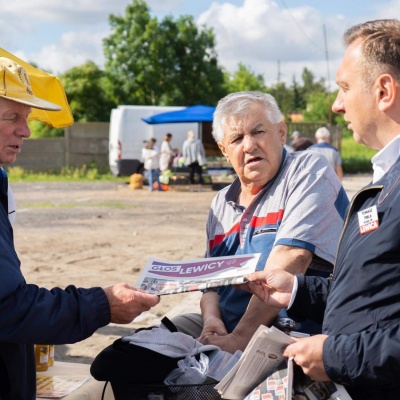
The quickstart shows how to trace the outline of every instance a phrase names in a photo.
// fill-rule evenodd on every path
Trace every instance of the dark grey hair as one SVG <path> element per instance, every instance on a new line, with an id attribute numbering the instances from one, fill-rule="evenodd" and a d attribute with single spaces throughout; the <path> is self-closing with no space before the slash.
<path id="1" fill-rule="evenodd" d="M 345 32 L 343 39 L 346 46 L 348 46 L 358 39 L 362 39 L 361 48 L 362 54 L 365 61 L 362 66 L 363 70 L 363 76 L 365 83 L 370 84 L 380 75 L 384 73 L 389 73 L 400 83 L 400 21 L 396 19 L 382 19 L 370 21 L 353 26 Z"/>

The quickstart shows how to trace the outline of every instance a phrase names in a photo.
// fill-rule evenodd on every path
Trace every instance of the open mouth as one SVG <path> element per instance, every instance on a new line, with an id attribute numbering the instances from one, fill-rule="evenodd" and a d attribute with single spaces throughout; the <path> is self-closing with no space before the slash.
<path id="1" fill-rule="evenodd" d="M 247 159 L 245 162 L 246 165 L 250 165 L 259 161 L 261 161 L 261 158 L 259 157 L 254 157 Z"/>

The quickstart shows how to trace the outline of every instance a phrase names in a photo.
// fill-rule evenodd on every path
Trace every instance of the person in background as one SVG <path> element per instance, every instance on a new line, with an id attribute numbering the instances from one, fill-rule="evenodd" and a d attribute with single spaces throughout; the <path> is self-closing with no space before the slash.
<path id="1" fill-rule="evenodd" d="M 300 132 L 296 130 L 294 131 L 293 131 L 290 137 L 291 138 L 290 145 L 293 148 L 296 143 L 302 136 Z"/>
<path id="2" fill-rule="evenodd" d="M 206 257 L 214 257 L 261 253 L 257 270 L 277 268 L 294 273 L 302 272 L 313 275 L 329 276 L 335 257 L 338 239 L 348 201 L 342 185 L 324 157 L 318 154 L 305 152 L 289 153 L 284 149 L 287 128 L 275 99 L 269 94 L 258 92 L 239 92 L 231 94 L 220 100 L 214 114 L 213 135 L 220 149 L 237 174 L 237 179 L 219 192 L 212 201 L 206 228 L 207 238 Z M 201 300 L 201 314 L 183 314 L 172 320 L 180 331 L 191 335 L 205 344 L 212 344 L 233 353 L 237 350 L 243 350 L 260 324 L 271 324 L 278 315 L 278 309 L 266 306 L 247 292 L 233 289 L 232 285 L 204 291 Z M 321 331 L 321 325 L 298 319 L 299 329 L 310 333 Z"/>
<path id="3" fill-rule="evenodd" d="M 157 183 L 157 187 L 158 191 L 162 191 L 160 180 L 160 172 L 159 163 L 160 155 L 159 151 L 155 148 L 156 138 L 151 138 L 142 150 L 142 160 L 144 163 L 144 168 L 147 172 L 148 176 L 149 191 L 154 191 L 154 184 Z"/>
<path id="4" fill-rule="evenodd" d="M 328 279 L 299 275 L 294 276 L 283 271 L 271 270 L 256 273 L 248 278 L 255 282 L 246 287 L 271 307 L 288 307 L 290 315 L 304 315 L 323 322 L 323 334 L 301 339 L 285 348 L 284 356 L 293 358 L 294 362 L 315 381 L 333 381 L 344 385 L 353 400 L 398 400 L 400 390 L 400 178 L 400 21 L 396 19 L 370 21 L 353 26 L 344 33 L 346 50 L 336 75 L 339 91 L 332 107 L 334 112 L 343 114 L 355 141 L 379 152 L 372 157 L 373 171 L 372 182 L 353 197 L 341 236 L 333 275 Z"/>
<path id="5" fill-rule="evenodd" d="M 320 127 L 315 133 L 316 144 L 309 147 L 309 150 L 321 153 L 327 158 L 332 167 L 335 171 L 341 181 L 343 180 L 343 176 L 342 161 L 339 151 L 330 143 L 331 137 L 330 131 L 325 127 Z"/>
<path id="6" fill-rule="evenodd" d="M 310 138 L 306 137 L 300 137 L 294 144 L 292 149 L 293 149 L 294 152 L 298 151 L 302 151 L 307 149 L 314 144 L 312 140 Z"/>
<path id="7" fill-rule="evenodd" d="M 193 131 L 188 131 L 187 135 L 187 139 L 183 142 L 182 155 L 184 158 L 186 167 L 189 167 L 190 173 L 189 179 L 191 184 L 196 184 L 195 176 L 197 175 L 197 183 L 203 184 L 202 171 L 202 167 L 206 164 L 206 160 L 204 147 L 202 143 L 199 139 L 195 138 L 195 135 Z"/>
<path id="8" fill-rule="evenodd" d="M 71 285 L 63 289 L 57 287 L 50 290 L 26 282 L 21 270 L 13 239 L 13 231 L 8 214 L 8 180 L 6 172 L 0 168 L 0 249 L 0 399 L 21 400 L 34 400 L 36 396 L 36 367 L 34 351 L 34 343 L 64 344 L 78 342 L 90 336 L 99 328 L 112 322 L 122 324 L 130 323 L 135 317 L 159 303 L 159 298 L 136 289 L 128 284 L 122 283 L 106 287 L 81 288 Z M 22 149 L 24 139 L 31 136 L 27 121 L 32 107 L 52 111 L 60 110 L 60 106 L 34 96 L 27 73 L 19 64 L 5 57 L 0 57 L 0 167 L 13 163 Z"/>
<path id="9" fill-rule="evenodd" d="M 170 132 L 164 135 L 164 136 L 160 151 L 160 161 L 159 159 L 160 169 L 161 173 L 169 169 L 171 169 L 173 157 L 177 154 L 176 153 L 172 147 L 170 142 L 171 142 L 173 136 Z"/>

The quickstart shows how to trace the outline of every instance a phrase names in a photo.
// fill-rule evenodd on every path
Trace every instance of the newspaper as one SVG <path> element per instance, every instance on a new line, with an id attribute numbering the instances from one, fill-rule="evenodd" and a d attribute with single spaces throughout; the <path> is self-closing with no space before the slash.
<path id="1" fill-rule="evenodd" d="M 295 338 L 286 334 L 275 327 L 260 326 L 253 336 L 238 362 L 215 387 L 223 399 L 238 400 L 313 400 L 352 400 L 343 386 L 332 382 L 315 382 L 305 375 L 300 368 L 293 363 L 292 359 L 285 358 L 282 354 L 286 346 L 296 341 Z"/>
<path id="2" fill-rule="evenodd" d="M 265 326 L 261 325 L 255 333 L 247 346 L 238 362 L 235 365 L 215 387 L 224 399 L 239 400 L 243 399 L 258 385 L 274 372 L 277 371 L 286 358 L 282 355 L 284 350 L 287 346 L 296 340 L 274 327 L 269 328 Z"/>
<path id="3" fill-rule="evenodd" d="M 238 284 L 245 282 L 244 275 L 254 272 L 260 257 L 260 253 L 251 254 L 209 258 L 195 259 L 183 261 L 165 261 L 151 258 L 147 263 L 136 284 L 136 287 L 156 295 L 163 295 L 179 293 L 191 291 L 200 291 L 210 288 Z"/>

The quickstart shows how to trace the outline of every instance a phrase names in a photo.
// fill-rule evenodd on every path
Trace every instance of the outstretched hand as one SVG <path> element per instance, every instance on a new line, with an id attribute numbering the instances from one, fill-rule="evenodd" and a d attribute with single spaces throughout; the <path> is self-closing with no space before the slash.
<path id="1" fill-rule="evenodd" d="M 246 277 L 250 282 L 238 285 L 235 286 L 247 291 L 257 296 L 262 301 L 272 307 L 281 308 L 279 309 L 288 307 L 292 293 L 295 277 L 290 273 L 280 269 L 276 269 L 272 270 L 258 271 L 251 274 Z"/>
<path id="2" fill-rule="evenodd" d="M 111 322 L 121 324 L 126 324 L 131 322 L 135 318 L 143 312 L 148 310 L 159 303 L 160 299 L 159 296 L 150 294 L 124 283 L 120 283 L 109 287 L 104 288 L 107 297 L 109 302 L 111 314 Z"/>

